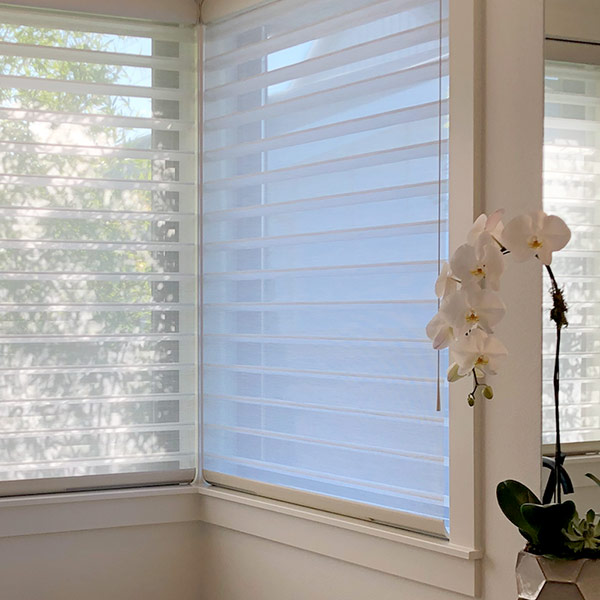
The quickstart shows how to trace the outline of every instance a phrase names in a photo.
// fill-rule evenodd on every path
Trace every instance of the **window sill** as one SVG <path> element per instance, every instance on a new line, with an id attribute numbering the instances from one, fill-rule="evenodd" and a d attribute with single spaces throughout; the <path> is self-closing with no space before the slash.
<path id="1" fill-rule="evenodd" d="M 129 526 L 134 526 L 193 521 L 197 521 L 199 517 L 199 504 L 197 498 L 197 488 L 188 485 L 97 491 L 0 498 L 0 537 L 7 537 L 48 534 Z"/>
<path id="2" fill-rule="evenodd" d="M 471 597 L 478 596 L 481 551 L 458 546 L 446 541 L 381 525 L 263 498 L 240 492 L 217 488 L 204 483 L 196 488 L 203 498 L 200 510 L 200 519 L 207 523 L 326 556 Z"/>
<path id="3" fill-rule="evenodd" d="M 588 488 L 595 488 L 596 484 L 591 479 L 586 477 L 585 474 L 590 472 L 600 477 L 600 453 L 592 454 L 576 456 L 568 456 L 566 460 L 565 465 L 574 485 L 575 489 Z"/>

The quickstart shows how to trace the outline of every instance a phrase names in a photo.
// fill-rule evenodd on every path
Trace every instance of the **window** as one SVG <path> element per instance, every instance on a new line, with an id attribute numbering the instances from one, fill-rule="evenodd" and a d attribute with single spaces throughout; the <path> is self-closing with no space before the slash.
<path id="1" fill-rule="evenodd" d="M 448 86 L 447 4 L 439 0 L 355 0 L 332 2 L 282 0 L 205 27 L 203 157 L 203 470 L 207 481 L 321 508 L 445 535 L 449 512 L 447 388 L 438 379 L 447 357 L 438 357 L 425 339 L 424 328 L 437 306 L 433 290 L 440 263 L 447 256 Z M 442 412 L 436 412 L 437 393 L 442 394 Z"/>
<path id="2" fill-rule="evenodd" d="M 561 214 L 572 229 L 573 236 L 569 245 L 556 259 L 554 269 L 559 282 L 565 287 L 569 311 L 569 326 L 563 333 L 561 363 L 561 438 L 567 445 L 567 451 L 600 449 L 600 335 L 598 330 L 600 301 L 600 265 L 597 260 L 600 219 L 600 183 L 598 179 L 598 162 L 600 158 L 600 65 L 580 62 L 562 62 L 550 60 L 546 62 L 545 147 L 544 205 L 547 211 Z M 544 321 L 544 443 L 554 443 L 554 405 L 552 387 L 552 369 L 554 336 L 550 321 Z M 566 43 L 571 47 L 578 44 Z"/>
<path id="3" fill-rule="evenodd" d="M 195 263 L 195 35 L 194 28 L 1 7 L 0 12 L 0 214 L 0 359 L 0 429 L 0 493 L 7 494 L 115 485 L 191 481 L 195 471 Z"/>
<path id="4" fill-rule="evenodd" d="M 449 35 L 451 24 L 474 23 L 476 2 L 454 3 L 451 23 L 446 0 L 349 0 L 343 3 L 279 0 L 205 27 L 202 293 L 204 474 L 210 482 L 446 537 L 453 518 L 453 541 L 462 548 L 475 547 L 473 520 L 475 435 L 472 421 L 449 430 L 453 410 L 444 381 L 446 356 L 430 351 L 423 328 L 437 307 L 432 284 L 459 228 L 447 210 L 449 190 L 461 180 L 452 213 L 471 223 L 475 162 L 461 161 L 461 178 L 449 179 L 451 156 L 474 157 L 475 27 Z M 197 386 L 197 283 L 195 31 L 193 27 L 2 7 L 0 49 L 0 119 L 1 303 L 0 330 L 3 427 L 0 494 L 192 481 L 196 462 Z M 460 489 L 453 487 L 450 464 L 463 465 Z M 461 76 L 450 98 L 449 83 L 453 60 Z M 449 141 L 449 112 L 463 135 Z"/>

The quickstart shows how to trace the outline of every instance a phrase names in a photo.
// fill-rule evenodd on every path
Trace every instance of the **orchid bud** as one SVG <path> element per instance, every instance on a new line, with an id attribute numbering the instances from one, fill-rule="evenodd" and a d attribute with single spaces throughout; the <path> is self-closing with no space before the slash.
<path id="1" fill-rule="evenodd" d="M 491 386 L 487 385 L 486 385 L 483 390 L 483 396 L 487 399 L 492 399 L 494 394 L 493 393 L 493 389 Z"/>

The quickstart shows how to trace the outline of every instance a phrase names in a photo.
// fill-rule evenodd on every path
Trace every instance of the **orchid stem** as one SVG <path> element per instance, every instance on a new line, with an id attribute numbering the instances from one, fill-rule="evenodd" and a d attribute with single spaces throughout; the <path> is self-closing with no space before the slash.
<path id="1" fill-rule="evenodd" d="M 472 372 L 474 383 L 473 389 L 469 395 L 470 400 L 469 402 L 472 406 L 475 401 L 475 394 L 479 386 L 485 385 L 481 383 L 480 383 L 477 376 L 475 368 L 474 369 L 473 367 Z"/>
<path id="2" fill-rule="evenodd" d="M 472 371 L 474 382 L 474 387 L 472 391 L 473 395 L 474 394 L 480 384 L 477 377 L 475 369 L 472 369 Z"/>
<path id="3" fill-rule="evenodd" d="M 555 443 L 555 462 L 554 466 L 555 486 L 554 498 L 556 502 L 561 503 L 561 492 L 560 479 L 562 455 L 561 448 L 560 423 L 559 398 L 559 364 L 561 333 L 562 328 L 568 325 L 565 315 L 567 308 L 563 298 L 562 291 L 558 286 L 556 279 L 550 266 L 545 265 L 552 284 L 551 292 L 554 304 L 551 313 L 551 319 L 556 323 L 556 343 L 554 365 L 553 379 L 555 418 L 555 430 L 556 434 Z"/>

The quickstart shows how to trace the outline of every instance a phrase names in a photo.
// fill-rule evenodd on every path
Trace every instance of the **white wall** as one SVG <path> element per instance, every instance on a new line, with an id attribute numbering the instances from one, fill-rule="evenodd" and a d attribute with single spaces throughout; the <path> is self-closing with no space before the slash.
<path id="1" fill-rule="evenodd" d="M 0 599 L 5 600 L 175 600 L 197 600 L 210 597 L 203 595 L 202 587 L 203 583 L 198 571 L 199 554 L 203 544 L 199 522 L 126 527 L 4 538 L 0 539 Z"/>
<path id="2" fill-rule="evenodd" d="M 204 591 L 202 599 L 211 600 L 417 600 L 465 600 L 464 596 L 425 586 L 403 579 L 312 553 L 211 525 L 205 525 L 203 531 L 203 542 L 201 557 L 198 563 Z"/>

